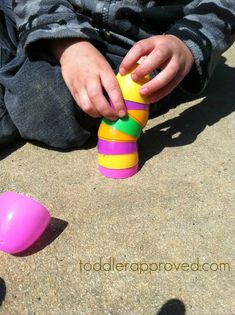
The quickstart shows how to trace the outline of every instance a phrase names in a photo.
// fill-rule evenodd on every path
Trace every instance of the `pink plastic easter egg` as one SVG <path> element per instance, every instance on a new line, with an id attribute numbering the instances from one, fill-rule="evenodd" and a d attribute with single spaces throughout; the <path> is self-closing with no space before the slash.
<path id="1" fill-rule="evenodd" d="M 45 207 L 35 200 L 18 193 L 14 192 L 6 192 L 1 194 L 0 195 L 0 250 L 11 254 L 21 252 L 29 247 L 39 238 L 46 228 L 50 220 L 50 215 L 48 211 Z"/>

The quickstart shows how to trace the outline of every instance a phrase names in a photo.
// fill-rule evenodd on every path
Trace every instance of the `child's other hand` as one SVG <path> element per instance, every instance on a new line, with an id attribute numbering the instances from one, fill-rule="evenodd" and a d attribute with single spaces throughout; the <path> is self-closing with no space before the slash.
<path id="1" fill-rule="evenodd" d="M 82 110 L 93 117 L 99 117 L 103 116 L 111 120 L 115 120 L 118 116 L 122 117 L 126 115 L 126 109 L 118 83 L 112 68 L 100 52 L 89 42 L 74 39 L 70 40 L 58 40 L 54 42 L 50 42 L 51 49 L 57 59 L 60 63 L 63 77 L 66 84 L 75 100 Z M 112 109 L 109 103 L 103 94 L 103 89 L 106 91 L 111 100 L 114 105 L 114 109 Z"/>
<path id="2" fill-rule="evenodd" d="M 139 80 L 149 73 L 157 69 L 161 69 L 161 72 L 157 76 L 147 83 L 142 86 L 140 90 L 140 94 L 149 98 L 152 103 L 157 101 L 168 95 L 183 79 L 189 72 L 193 64 L 194 60 L 190 50 L 180 39 L 172 35 L 163 35 L 159 36 L 153 36 L 147 39 L 142 40 L 138 42 L 132 47 L 123 60 L 120 66 L 119 70 L 121 74 L 127 73 L 140 58 L 143 57 L 140 64 L 132 73 L 132 78 L 135 82 Z"/>

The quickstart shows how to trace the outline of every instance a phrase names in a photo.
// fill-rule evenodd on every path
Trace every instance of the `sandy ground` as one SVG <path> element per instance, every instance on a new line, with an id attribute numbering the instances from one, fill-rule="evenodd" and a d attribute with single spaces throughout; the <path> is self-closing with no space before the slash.
<path id="1" fill-rule="evenodd" d="M 183 315 L 224 315 L 235 314 L 234 293 L 234 196 L 234 143 L 235 73 L 235 45 L 223 57 L 208 88 L 201 97 L 189 102 L 185 102 L 162 115 L 150 120 L 140 141 L 140 156 L 142 168 L 136 176 L 125 180 L 113 180 L 102 177 L 97 171 L 97 152 L 95 143 L 87 148 L 70 152 L 58 152 L 32 144 L 23 142 L 0 153 L 0 191 L 15 191 L 24 193 L 37 199 L 47 206 L 54 218 L 41 240 L 27 252 L 19 256 L 0 253 L 0 314 L 9 315 Z"/>

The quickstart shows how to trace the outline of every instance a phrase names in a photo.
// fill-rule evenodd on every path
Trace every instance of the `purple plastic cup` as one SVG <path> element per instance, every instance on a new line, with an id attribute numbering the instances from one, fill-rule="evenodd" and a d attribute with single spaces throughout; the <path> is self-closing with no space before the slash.
<path id="1" fill-rule="evenodd" d="M 51 218 L 49 213 L 47 209 L 37 201 L 33 199 L 18 193 L 14 192 L 6 192 L 1 194 L 0 195 L 0 250 L 12 254 L 24 251 L 28 248 L 39 238 L 46 228 Z"/>
<path id="2" fill-rule="evenodd" d="M 128 154 L 132 153 L 137 152 L 137 146 L 136 142 L 127 142 L 109 141 L 101 139 L 98 139 L 98 151 L 100 154 L 115 155 L 124 154 Z"/>
<path id="3" fill-rule="evenodd" d="M 140 103 L 127 100 L 124 100 L 124 102 L 126 106 L 127 110 L 147 110 L 149 108 L 149 104 Z M 114 106 L 112 102 L 111 101 L 110 99 L 110 104 L 113 109 L 114 107 Z"/>
<path id="4" fill-rule="evenodd" d="M 98 167 L 99 172 L 106 177 L 116 179 L 124 179 L 130 177 L 134 175 L 138 172 L 138 164 L 130 168 L 124 169 L 112 169 L 106 168 L 100 165 Z"/>

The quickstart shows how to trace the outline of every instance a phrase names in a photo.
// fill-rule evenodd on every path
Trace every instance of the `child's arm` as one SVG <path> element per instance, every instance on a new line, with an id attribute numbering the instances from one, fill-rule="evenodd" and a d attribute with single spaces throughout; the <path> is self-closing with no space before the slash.
<path id="1" fill-rule="evenodd" d="M 78 104 L 85 112 L 94 117 L 103 116 L 113 120 L 126 114 L 126 108 L 123 101 L 120 89 L 115 76 L 109 64 L 94 46 L 89 42 L 99 41 L 100 37 L 98 32 L 91 24 L 89 18 L 79 13 L 72 5 L 70 1 L 64 0 L 23 0 L 19 1 L 15 1 L 14 10 L 21 43 L 27 55 L 38 54 L 38 48 L 43 52 L 50 47 L 61 64 L 63 77 L 71 93 Z M 103 94 L 103 87 L 114 104 L 114 109 L 112 109 Z M 47 40 L 42 42 L 43 38 Z M 51 42 L 56 39 L 53 44 Z"/>
<path id="2" fill-rule="evenodd" d="M 185 7 L 185 16 L 174 24 L 165 34 L 165 36 L 158 36 L 138 42 L 129 52 L 120 67 L 121 72 L 128 71 L 138 58 L 147 55 L 147 57 L 141 65 L 135 70 L 135 74 L 142 76 L 146 73 L 157 68 L 161 68 L 163 72 L 145 86 L 150 89 L 146 91 L 146 95 L 151 95 L 154 100 L 158 100 L 171 92 L 177 84 L 181 83 L 182 87 L 191 92 L 199 92 L 203 90 L 208 82 L 221 55 L 233 43 L 235 36 L 235 1 L 213 0 L 215 1 L 201 0 L 195 0 Z M 193 67 L 190 66 L 193 57 Z"/>
<path id="3" fill-rule="evenodd" d="M 32 55 L 35 53 L 34 48 L 34 44 L 43 39 L 58 39 L 73 38 L 99 41 L 100 38 L 99 34 L 91 24 L 89 18 L 79 13 L 73 6 L 69 0 L 22 0 L 18 1 L 12 1 L 19 37 L 24 49 L 28 55 Z M 46 50 L 46 47 L 42 48 Z"/>

